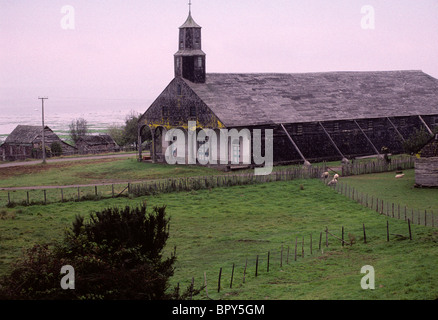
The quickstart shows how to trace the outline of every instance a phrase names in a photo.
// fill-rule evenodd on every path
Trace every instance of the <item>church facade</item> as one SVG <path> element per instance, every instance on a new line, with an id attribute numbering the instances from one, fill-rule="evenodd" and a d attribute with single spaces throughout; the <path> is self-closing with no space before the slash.
<path id="1" fill-rule="evenodd" d="M 251 136 L 226 137 L 226 141 L 199 141 L 194 144 L 185 143 L 185 163 L 191 163 L 187 149 L 210 159 L 232 164 L 242 163 L 249 158 L 250 163 L 254 163 L 251 153 L 246 147 L 252 141 L 255 130 L 261 130 L 263 143 L 264 132 L 272 131 L 273 164 L 290 163 L 306 163 L 327 160 L 347 160 L 355 157 L 380 154 L 384 148 L 393 154 L 403 153 L 402 143 L 413 133 L 415 128 L 423 127 L 432 134 L 433 129 L 438 126 L 438 80 L 418 70 L 395 71 L 298 73 L 287 74 L 275 73 L 254 73 L 248 74 L 206 73 L 206 55 L 202 50 L 201 28 L 193 19 L 190 12 L 187 20 L 179 29 L 178 51 L 174 56 L 175 77 L 140 118 L 138 125 L 140 147 L 142 130 L 147 126 L 151 129 L 152 137 L 151 157 L 153 162 L 165 162 L 166 149 L 177 144 L 165 137 L 170 129 L 181 129 L 187 139 L 192 130 L 211 129 L 220 140 L 220 131 L 235 129 L 239 132 L 249 132 Z M 219 150 L 219 145 L 224 146 L 226 150 Z M 138 159 L 142 159 L 142 149 Z"/>

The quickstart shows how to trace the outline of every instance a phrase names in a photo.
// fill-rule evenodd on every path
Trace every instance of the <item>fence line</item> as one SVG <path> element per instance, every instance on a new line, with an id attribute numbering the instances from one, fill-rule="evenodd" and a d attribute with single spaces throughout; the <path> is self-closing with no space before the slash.
<path id="1" fill-rule="evenodd" d="M 36 189 L 27 190 L 25 195 L 12 197 L 10 192 L 1 197 L 8 207 L 12 207 L 18 205 L 28 206 L 62 202 L 75 201 L 100 200 L 101 199 L 122 196 L 143 196 L 174 192 L 189 191 L 241 185 L 247 185 L 265 183 L 277 181 L 288 181 L 298 179 L 309 179 L 320 178 L 323 172 L 327 170 L 338 170 L 328 168 L 324 162 L 320 165 L 308 167 L 304 166 L 297 166 L 283 170 L 275 171 L 268 175 L 256 175 L 252 173 L 217 175 L 202 177 L 188 177 L 161 179 L 135 183 L 113 184 L 109 184 L 81 187 L 70 187 L 48 188 L 46 190 L 36 187 Z M 391 171 L 399 169 L 404 170 L 414 167 L 414 158 L 409 156 L 392 159 L 390 163 L 382 160 L 375 160 L 362 163 L 356 162 L 345 164 L 340 168 L 342 176 Z M 30 192 L 34 193 L 41 193 L 35 197 L 30 197 Z M 121 191 L 115 190 L 115 186 L 126 188 Z M 46 191 L 51 190 L 52 194 L 49 196 Z M 57 195 L 53 195 L 53 189 L 56 190 Z"/>
<path id="2" fill-rule="evenodd" d="M 438 227 L 437 218 L 432 210 L 423 210 L 412 208 L 408 208 L 405 204 L 404 206 L 394 202 L 381 199 L 377 197 L 371 196 L 366 193 L 361 192 L 353 187 L 350 187 L 346 182 L 338 182 L 334 187 L 333 185 L 334 190 L 352 200 L 357 202 L 363 206 L 374 210 L 378 213 L 386 216 L 401 220 L 410 221 L 410 223 L 427 226 Z"/>
<path id="3" fill-rule="evenodd" d="M 96 200 L 125 196 L 131 196 L 135 197 L 153 195 L 165 193 L 188 191 L 243 185 L 249 185 L 279 181 L 288 181 L 298 179 L 311 179 L 320 177 L 325 168 L 321 166 L 317 166 L 308 168 L 302 167 L 296 167 L 285 170 L 272 172 L 270 175 L 256 175 L 252 173 L 220 175 L 197 177 L 170 178 L 134 183 L 94 185 L 78 187 L 61 187 L 57 188 L 53 187 L 45 189 L 38 188 L 29 190 L 18 190 L 11 192 L 4 193 L 7 207 L 12 207 L 18 205 L 28 206 L 62 202 Z M 118 189 L 123 188 L 122 190 L 115 190 L 116 185 Z M 51 191 L 50 198 L 47 191 Z"/>
<path id="4" fill-rule="evenodd" d="M 348 240 L 344 239 L 345 229 L 343 225 L 337 231 L 342 235 L 338 236 L 335 231 L 331 230 L 327 227 L 319 233 L 319 239 L 318 248 L 316 251 L 312 236 L 313 232 L 309 234 L 308 241 L 305 241 L 305 237 L 294 237 L 286 243 L 282 243 L 280 248 L 273 250 L 268 249 L 264 254 L 254 254 L 253 259 L 244 258 L 241 263 L 231 262 L 223 264 L 219 269 L 217 287 L 213 288 L 217 293 L 221 293 L 221 290 L 229 288 L 232 289 L 233 285 L 237 283 L 245 284 L 248 280 L 248 275 L 252 274 L 254 278 L 262 276 L 271 272 L 276 268 L 282 269 L 285 265 L 292 264 L 300 259 L 316 256 L 314 255 L 324 254 L 324 250 L 337 244 L 342 248 L 347 245 L 351 247 L 362 241 L 366 246 L 376 240 L 379 241 L 389 242 L 395 239 L 413 241 L 413 234 L 411 226 L 411 221 L 409 218 L 404 226 L 397 225 L 397 230 L 404 228 L 403 234 L 393 233 L 391 224 L 388 219 L 378 232 L 381 235 L 376 235 L 376 231 L 371 238 L 366 234 L 371 232 L 363 223 L 358 230 L 364 233 L 362 237 L 349 236 Z M 204 285 L 207 298 L 212 299 L 208 294 L 206 270 L 203 273 Z M 322 243 L 322 236 L 325 232 L 325 244 Z M 294 248 L 294 253 L 291 253 L 291 247 Z M 295 259 L 289 259 L 292 254 Z M 300 242 L 301 248 L 297 248 Z M 227 282 L 227 276 L 229 276 L 229 282 Z"/>
<path id="5" fill-rule="evenodd" d="M 371 161 L 365 162 L 359 162 L 355 161 L 342 165 L 342 176 L 346 176 L 366 174 L 387 172 L 392 171 L 412 169 L 415 167 L 415 157 L 406 155 L 395 158 L 391 158 L 390 160 L 379 159 Z"/>

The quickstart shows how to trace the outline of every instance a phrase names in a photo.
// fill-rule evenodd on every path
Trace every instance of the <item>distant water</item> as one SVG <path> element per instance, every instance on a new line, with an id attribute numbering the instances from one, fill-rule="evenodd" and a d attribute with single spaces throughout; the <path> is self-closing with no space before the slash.
<path id="1" fill-rule="evenodd" d="M 111 110 L 113 111 L 104 110 L 98 111 L 94 110 L 90 112 L 77 111 L 79 112 L 49 112 L 45 113 L 44 118 L 45 125 L 51 128 L 57 135 L 68 135 L 69 125 L 74 119 L 82 118 L 86 120 L 89 126 L 89 129 L 96 130 L 104 130 L 113 124 L 120 125 L 124 124 L 126 118 L 132 111 L 140 113 L 145 111 L 133 110 Z M 17 125 L 27 125 L 42 126 L 42 116 L 41 111 L 35 110 L 26 110 L 26 112 L 16 112 L 7 114 L 9 113 L 2 112 L 0 115 L 0 142 L 5 140 L 8 135 L 14 130 Z"/>

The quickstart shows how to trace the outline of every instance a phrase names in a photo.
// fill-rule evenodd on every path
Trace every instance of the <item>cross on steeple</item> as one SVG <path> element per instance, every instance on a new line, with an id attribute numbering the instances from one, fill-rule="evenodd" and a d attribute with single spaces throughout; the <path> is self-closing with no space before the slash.
<path id="1" fill-rule="evenodd" d="M 189 12 L 191 12 L 191 4 L 192 6 L 191 0 L 189 0 Z"/>

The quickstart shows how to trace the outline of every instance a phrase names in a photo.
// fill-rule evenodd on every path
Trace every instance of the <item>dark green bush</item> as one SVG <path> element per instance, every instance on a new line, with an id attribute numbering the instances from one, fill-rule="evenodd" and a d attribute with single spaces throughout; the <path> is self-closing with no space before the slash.
<path id="1" fill-rule="evenodd" d="M 157 300 L 183 299 L 189 296 L 199 293 L 200 289 L 186 292 L 181 295 L 178 290 L 169 288 L 169 278 L 174 274 L 175 253 L 164 259 L 162 252 L 169 236 L 168 229 L 170 219 L 166 217 L 165 207 L 155 207 L 152 213 L 147 213 L 145 203 L 139 207 L 111 208 L 90 215 L 90 220 L 86 223 L 81 215 L 76 217 L 71 228 L 67 230 L 63 241 L 50 245 L 37 245 L 28 251 L 20 261 L 16 263 L 11 274 L 0 281 L 0 299 L 99 299 L 136 300 L 140 299 Z M 60 285 L 61 277 L 60 271 L 63 265 L 72 265 L 75 271 L 75 290 L 63 290 Z"/>

